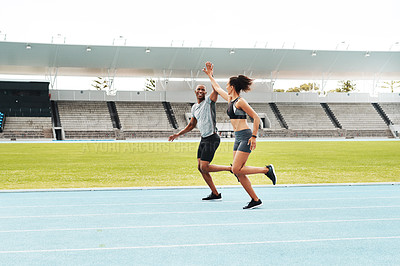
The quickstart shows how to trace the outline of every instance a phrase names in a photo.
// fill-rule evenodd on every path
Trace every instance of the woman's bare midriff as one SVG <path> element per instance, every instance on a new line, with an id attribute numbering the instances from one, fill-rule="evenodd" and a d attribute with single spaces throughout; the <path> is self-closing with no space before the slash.
<path id="1" fill-rule="evenodd" d="M 247 122 L 247 119 L 232 119 L 230 120 L 233 127 L 233 129 L 236 133 L 236 131 L 240 131 L 246 129 L 250 129 L 250 128 Z"/>

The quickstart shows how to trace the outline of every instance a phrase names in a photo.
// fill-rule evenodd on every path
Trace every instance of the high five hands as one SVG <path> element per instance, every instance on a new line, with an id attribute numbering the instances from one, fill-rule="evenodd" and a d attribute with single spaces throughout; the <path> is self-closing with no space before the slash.
<path id="1" fill-rule="evenodd" d="M 208 76 L 212 77 L 213 75 L 213 64 L 210 62 L 206 62 L 206 66 L 203 68 L 203 72 L 205 72 Z"/>

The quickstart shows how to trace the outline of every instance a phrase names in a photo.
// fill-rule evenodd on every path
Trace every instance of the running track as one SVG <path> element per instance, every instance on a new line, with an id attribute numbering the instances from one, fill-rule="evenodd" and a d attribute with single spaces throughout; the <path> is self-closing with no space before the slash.
<path id="1" fill-rule="evenodd" d="M 201 198 L 210 192 L 204 188 L 112 190 L 80 191 L 0 192 L 0 265 L 400 265 L 400 184 L 383 185 L 254 187 L 264 204 L 260 209 L 242 210 L 249 198 L 241 187 L 220 187 L 224 199 L 219 202 L 202 202 Z"/>

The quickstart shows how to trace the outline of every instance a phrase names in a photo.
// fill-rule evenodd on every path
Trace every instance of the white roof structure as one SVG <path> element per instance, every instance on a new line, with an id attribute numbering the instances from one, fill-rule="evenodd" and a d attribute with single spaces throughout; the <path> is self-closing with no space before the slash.
<path id="1" fill-rule="evenodd" d="M 91 46 L 81 45 L 8 42 L 0 42 L 0 74 L 48 75 L 69 76 L 97 76 L 130 77 L 150 77 L 163 79 L 178 78 L 195 79 L 204 77 L 201 71 L 206 61 L 211 61 L 215 67 L 214 73 L 216 78 L 227 78 L 232 75 L 245 74 L 257 79 L 324 79 L 368 79 L 372 80 L 387 79 L 396 80 L 400 79 L 400 51 L 344 51 L 280 49 L 254 48 L 239 48 L 235 49 L 225 48 L 199 47 L 169 47 Z"/>

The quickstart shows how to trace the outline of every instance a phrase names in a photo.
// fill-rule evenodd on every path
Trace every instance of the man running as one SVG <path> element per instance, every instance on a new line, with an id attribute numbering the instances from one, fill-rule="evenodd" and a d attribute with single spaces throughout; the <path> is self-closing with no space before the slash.
<path id="1" fill-rule="evenodd" d="M 197 99 L 197 103 L 193 105 L 191 111 L 192 117 L 188 125 L 184 129 L 177 133 L 170 136 L 168 140 L 172 141 L 182 135 L 194 129 L 197 124 L 201 134 L 201 140 L 198 149 L 197 155 L 198 165 L 198 169 L 202 175 L 205 181 L 211 190 L 211 194 L 201 200 L 219 200 L 223 197 L 218 192 L 213 182 L 210 172 L 231 171 L 231 167 L 229 166 L 214 165 L 210 164 L 220 143 L 220 138 L 217 133 L 216 124 L 216 109 L 215 107 L 218 96 L 217 92 L 213 90 L 211 94 L 206 97 L 207 92 L 205 85 L 198 85 L 195 90 L 195 94 Z"/>

